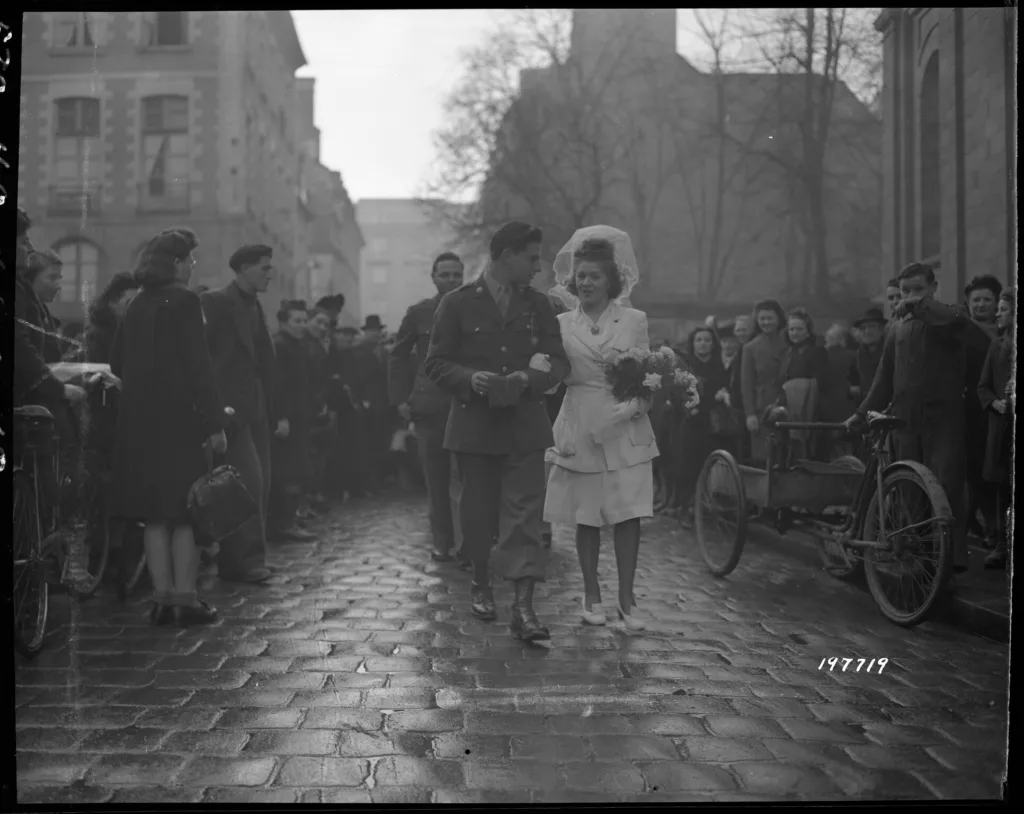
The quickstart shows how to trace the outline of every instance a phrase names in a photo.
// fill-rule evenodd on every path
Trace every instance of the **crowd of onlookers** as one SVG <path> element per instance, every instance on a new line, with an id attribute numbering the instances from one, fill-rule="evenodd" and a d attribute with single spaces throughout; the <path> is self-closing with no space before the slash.
<path id="1" fill-rule="evenodd" d="M 765 464 L 765 417 L 770 408 L 784 406 L 790 420 L 842 423 L 867 409 L 890 412 L 908 421 L 907 431 L 894 434 L 893 454 L 928 464 L 946 490 L 957 521 L 953 539 L 975 536 L 990 551 L 985 567 L 1006 568 L 1012 446 L 1013 352 L 1015 293 L 989 274 L 976 277 L 967 285 L 961 306 L 944 306 L 935 299 L 937 283 L 932 269 L 913 263 L 886 285 L 886 313 L 871 307 L 848 327 L 834 323 L 822 333 L 804 308 L 785 311 L 775 299 L 758 302 L 751 315 L 720 321 L 712 317 L 691 331 L 684 344 L 673 346 L 680 358 L 701 380 L 702 400 L 694 414 L 682 410 L 683 394 L 668 389 L 658 400 L 651 415 L 659 435 L 661 511 L 679 515 L 684 524 L 692 523 L 692 500 L 702 464 L 712 449 L 727 449 L 741 462 Z M 867 451 L 848 432 L 791 434 L 788 456 L 828 462 L 850 454 L 863 458 Z"/>
<path id="2" fill-rule="evenodd" d="M 187 228 L 165 230 L 151 239 L 131 272 L 116 273 L 90 305 L 83 331 L 63 331 L 48 309 L 61 287 L 61 259 L 54 252 L 32 248 L 28 215 L 19 211 L 14 404 L 43 404 L 52 411 L 65 456 L 83 450 L 86 466 L 106 474 L 113 513 L 140 529 L 154 592 L 153 624 L 210 622 L 217 614 L 195 595 L 203 539 L 197 539 L 184 514 L 188 487 L 220 458 L 235 467 L 260 505 L 259 518 L 216 547 L 219 578 L 254 583 L 267 579 L 266 545 L 311 540 L 304 524 L 334 503 L 410 480 L 433 484 L 431 519 L 435 527 L 456 495 L 446 471 L 424 478 L 423 470 L 449 466 L 441 442 L 448 404 L 429 405 L 418 373 L 438 301 L 462 281 L 462 263 L 453 255 L 441 255 L 433 266 L 439 296 L 411 308 L 399 336 L 389 338 L 378 317 L 368 316 L 361 330 L 344 323 L 342 295 L 327 296 L 314 304 L 286 299 L 274 315 L 278 330 L 271 336 L 259 299 L 273 276 L 273 252 L 268 246 L 244 245 L 230 259 L 234 280 L 220 290 L 194 289 L 197 237 Z M 989 274 L 972 279 L 959 306 L 936 301 L 937 282 L 930 267 L 913 263 L 886 287 L 886 311 L 870 308 L 848 328 L 835 323 L 823 332 L 806 309 L 785 310 L 775 299 L 758 302 L 750 315 L 699 325 L 675 351 L 700 382 L 701 403 L 691 412 L 671 386 L 662 391 L 650 412 L 661 454 L 655 463 L 661 509 L 691 523 L 694 488 L 704 461 L 713 449 L 729 449 L 740 462 L 766 463 L 766 412 L 782 405 L 793 420 L 851 423 L 868 410 L 887 410 L 907 420 L 908 428 L 893 435 L 893 453 L 926 463 L 946 490 L 955 520 L 954 542 L 957 570 L 964 570 L 966 534 L 977 536 L 991 551 L 985 566 L 1005 568 L 1012 457 L 1014 293 Z M 789 454 L 822 462 L 865 453 L 847 432 L 795 436 Z M 111 371 L 85 387 L 56 378 L 50 366 L 63 360 L 109 364 Z M 444 527 L 433 536 L 449 541 L 433 554 L 442 561 L 458 553 L 458 529 Z M 548 396 L 550 415 L 556 416 L 564 385 Z"/>
<path id="3" fill-rule="evenodd" d="M 195 596 L 202 551 L 216 561 L 219 578 L 255 584 L 268 578 L 266 546 L 315 539 L 303 525 L 333 503 L 369 494 L 418 475 L 409 465 L 407 424 L 388 401 L 388 337 L 378 317 L 368 316 L 361 330 L 342 323 L 343 295 L 326 296 L 313 305 L 286 299 L 275 314 L 277 330 L 271 335 L 258 295 L 267 290 L 273 273 L 273 251 L 267 246 L 244 245 L 230 258 L 235 280 L 217 291 L 194 284 L 197 238 L 188 228 L 167 229 L 149 240 L 132 271 L 116 273 L 89 306 L 83 330 L 67 331 L 49 311 L 63 281 L 60 256 L 31 246 L 29 216 L 19 210 L 14 405 L 40 404 L 52 412 L 65 474 L 84 467 L 103 477 L 110 512 L 128 531 L 118 541 L 125 546 L 140 531 L 155 599 L 154 624 L 195 624 L 212 620 L 217 614 Z M 214 547 L 200 537 L 187 518 L 186 500 L 191 484 L 221 461 L 234 467 L 259 504 L 259 517 Z M 70 361 L 107 365 L 110 372 L 88 373 L 67 380 L 52 366 Z"/>

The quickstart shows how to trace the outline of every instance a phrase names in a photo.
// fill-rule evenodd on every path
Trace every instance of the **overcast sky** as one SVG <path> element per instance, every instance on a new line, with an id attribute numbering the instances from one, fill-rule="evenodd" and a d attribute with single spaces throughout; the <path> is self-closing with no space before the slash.
<path id="1" fill-rule="evenodd" d="M 480 42 L 501 14 L 493 10 L 344 10 L 293 12 L 302 46 L 309 64 L 299 74 L 316 78 L 316 124 L 321 130 L 321 161 L 329 167 L 340 171 L 352 198 L 411 197 L 419 192 L 433 154 L 431 135 L 441 124 L 443 99 L 459 78 L 459 51 Z M 687 10 L 679 10 L 679 41 L 684 54 L 694 46 L 686 28 L 693 25 Z"/>

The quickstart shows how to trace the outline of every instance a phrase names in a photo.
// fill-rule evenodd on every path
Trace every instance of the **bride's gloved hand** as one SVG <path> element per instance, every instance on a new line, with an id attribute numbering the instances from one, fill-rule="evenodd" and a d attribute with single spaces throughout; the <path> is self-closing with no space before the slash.
<path id="1" fill-rule="evenodd" d="M 551 367 L 549 354 L 535 353 L 530 360 L 528 367 L 534 370 L 545 373 L 550 373 L 552 368 Z"/>

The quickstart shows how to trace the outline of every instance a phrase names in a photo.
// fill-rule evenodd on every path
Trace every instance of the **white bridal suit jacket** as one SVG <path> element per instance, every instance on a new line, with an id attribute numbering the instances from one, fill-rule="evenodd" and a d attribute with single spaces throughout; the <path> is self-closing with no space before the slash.
<path id="1" fill-rule="evenodd" d="M 659 454 L 653 429 L 646 413 L 650 404 L 643 405 L 638 416 L 615 420 L 611 418 L 618 406 L 605 375 L 605 366 L 626 350 L 637 347 L 649 350 L 648 321 L 644 312 L 612 302 L 598 321 L 599 335 L 592 334 L 592 324 L 579 307 L 558 316 L 562 340 L 571 364 L 565 398 L 553 428 L 554 446 L 545 457 L 554 464 L 576 472 L 589 473 L 617 470 L 652 461 Z M 594 430 L 601 427 L 602 442 L 594 439 Z"/>

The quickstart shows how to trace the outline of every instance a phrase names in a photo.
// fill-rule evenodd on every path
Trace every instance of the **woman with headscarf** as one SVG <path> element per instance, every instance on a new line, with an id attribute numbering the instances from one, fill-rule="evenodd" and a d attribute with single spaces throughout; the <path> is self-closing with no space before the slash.
<path id="1" fill-rule="evenodd" d="M 143 250 L 135 275 L 142 289 L 127 307 L 110 355 L 111 370 L 122 382 L 114 450 L 110 500 L 112 517 L 145 522 L 144 541 L 147 565 L 154 592 L 151 624 L 185 626 L 215 621 L 217 612 L 196 597 L 199 557 L 186 503 L 190 488 L 210 467 L 209 455 L 221 455 L 226 451 L 225 417 L 205 337 L 204 320 L 199 297 L 187 287 L 195 264 L 193 253 L 196 241 L 183 233 L 171 232 L 158 234 Z"/>
<path id="2" fill-rule="evenodd" d="M 681 417 L 676 451 L 674 456 L 676 463 L 676 483 L 680 506 L 680 521 L 686 527 L 692 527 L 692 517 L 694 494 L 700 472 L 709 454 L 716 449 L 726 449 L 734 454 L 735 438 L 730 436 L 730 425 L 723 424 L 723 409 L 731 408 L 731 397 L 729 393 L 729 376 L 722 361 L 720 341 L 712 327 L 705 325 L 694 328 L 687 340 L 685 354 L 686 366 L 698 380 L 700 400 L 695 411 Z"/>
<path id="3" fill-rule="evenodd" d="M 749 342 L 743 347 L 740 373 L 742 402 L 746 417 L 746 427 L 751 437 L 751 458 L 762 463 L 766 458 L 766 435 L 760 426 L 765 409 L 776 403 L 780 394 L 778 378 L 787 344 L 784 326 L 785 314 L 780 304 L 775 300 L 768 299 L 757 303 L 753 310 L 754 333 Z"/>
<path id="4" fill-rule="evenodd" d="M 820 422 L 822 411 L 830 396 L 831 374 L 828 353 L 818 341 L 814 331 L 813 321 L 805 309 L 797 308 L 789 311 L 785 332 L 788 347 L 784 355 L 777 382 L 780 403 L 786 406 L 790 421 Z M 795 457 L 822 459 L 826 456 L 828 437 L 823 433 L 797 430 L 790 433 L 791 448 Z"/>
<path id="5" fill-rule="evenodd" d="M 1000 335 L 993 342 L 986 357 L 977 389 L 977 394 L 987 420 L 987 432 L 983 476 L 995 488 L 996 502 L 996 547 L 985 561 L 985 568 L 1006 568 L 1009 541 L 1007 529 L 1008 514 L 1012 509 L 1011 484 L 1013 443 L 1014 387 L 1014 355 L 1015 287 L 1010 287 L 1001 292 L 997 308 L 997 327 Z"/>

